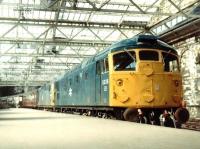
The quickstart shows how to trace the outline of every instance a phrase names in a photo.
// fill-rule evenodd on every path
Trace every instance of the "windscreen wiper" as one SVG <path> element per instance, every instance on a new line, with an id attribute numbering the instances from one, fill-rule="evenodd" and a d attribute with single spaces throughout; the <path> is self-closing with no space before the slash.
<path id="1" fill-rule="evenodd" d="M 136 62 L 135 56 L 134 58 L 133 56 L 127 49 L 123 49 L 123 51 L 125 51 L 133 60 L 133 62 Z"/>

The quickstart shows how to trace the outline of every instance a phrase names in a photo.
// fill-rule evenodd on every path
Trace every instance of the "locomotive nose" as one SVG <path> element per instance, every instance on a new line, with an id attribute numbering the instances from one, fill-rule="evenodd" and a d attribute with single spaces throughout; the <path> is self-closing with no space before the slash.
<path id="1" fill-rule="evenodd" d="M 188 121 L 189 119 L 189 113 L 187 109 L 185 108 L 178 108 L 175 113 L 175 117 L 177 121 L 183 124 L 184 123 Z"/>

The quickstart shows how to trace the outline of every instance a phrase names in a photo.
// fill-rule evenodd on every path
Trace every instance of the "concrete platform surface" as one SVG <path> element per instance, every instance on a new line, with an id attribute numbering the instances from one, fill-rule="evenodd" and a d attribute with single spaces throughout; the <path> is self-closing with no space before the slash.
<path id="1" fill-rule="evenodd" d="M 83 116 L 66 114 L 43 111 L 28 109 L 4 109 L 0 111 L 0 149 L 63 149 L 179 149 L 200 149 L 200 132 L 194 131 L 169 128 L 140 124 L 129 122 L 96 118 Z"/>

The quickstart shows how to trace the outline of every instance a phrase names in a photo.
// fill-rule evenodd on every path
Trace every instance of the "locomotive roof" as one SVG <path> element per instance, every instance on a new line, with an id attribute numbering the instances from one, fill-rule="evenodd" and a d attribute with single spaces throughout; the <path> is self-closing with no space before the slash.
<path id="1" fill-rule="evenodd" d="M 171 46 L 164 42 L 160 40 L 155 36 L 151 35 L 139 35 L 128 39 L 125 39 L 121 41 L 114 43 L 109 47 L 104 50 L 98 54 L 96 55 L 108 54 L 106 53 L 112 52 L 110 53 L 119 51 L 123 49 L 138 48 L 142 48 L 157 49 L 162 50 L 168 52 L 170 51 L 171 52 L 175 54 L 177 54 L 177 51 Z"/>
<path id="2" fill-rule="evenodd" d="M 175 54 L 177 54 L 177 52 L 174 48 L 160 40 L 155 36 L 151 35 L 140 35 L 127 39 L 114 43 L 110 46 L 104 50 L 100 52 L 94 56 L 85 60 L 79 65 L 72 69 L 74 72 L 74 70 L 78 70 L 81 68 L 87 67 L 86 66 L 94 61 L 98 60 L 105 57 L 108 53 L 116 52 L 121 50 L 123 49 L 138 48 L 142 48 L 157 49 L 162 50 L 167 52 L 171 52 Z M 69 74 L 72 71 L 68 71 L 62 76 L 58 78 L 57 77 L 57 81 L 62 80 L 64 76 Z"/>

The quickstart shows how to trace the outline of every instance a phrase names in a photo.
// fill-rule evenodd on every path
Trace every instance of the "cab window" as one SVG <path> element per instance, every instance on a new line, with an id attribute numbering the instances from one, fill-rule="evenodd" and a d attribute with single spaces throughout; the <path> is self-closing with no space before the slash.
<path id="1" fill-rule="evenodd" d="M 175 72 L 179 71 L 178 57 L 172 54 L 164 52 L 162 52 L 162 54 L 164 65 L 164 71 L 169 72 Z"/>
<path id="2" fill-rule="evenodd" d="M 155 51 L 143 50 L 139 52 L 139 56 L 140 60 L 151 61 L 158 61 L 159 60 L 159 56 L 158 52 Z"/>
<path id="3" fill-rule="evenodd" d="M 117 71 L 126 71 L 135 70 L 136 64 L 136 55 L 134 51 L 123 51 L 125 52 L 118 53 L 113 56 L 114 70 Z"/>

